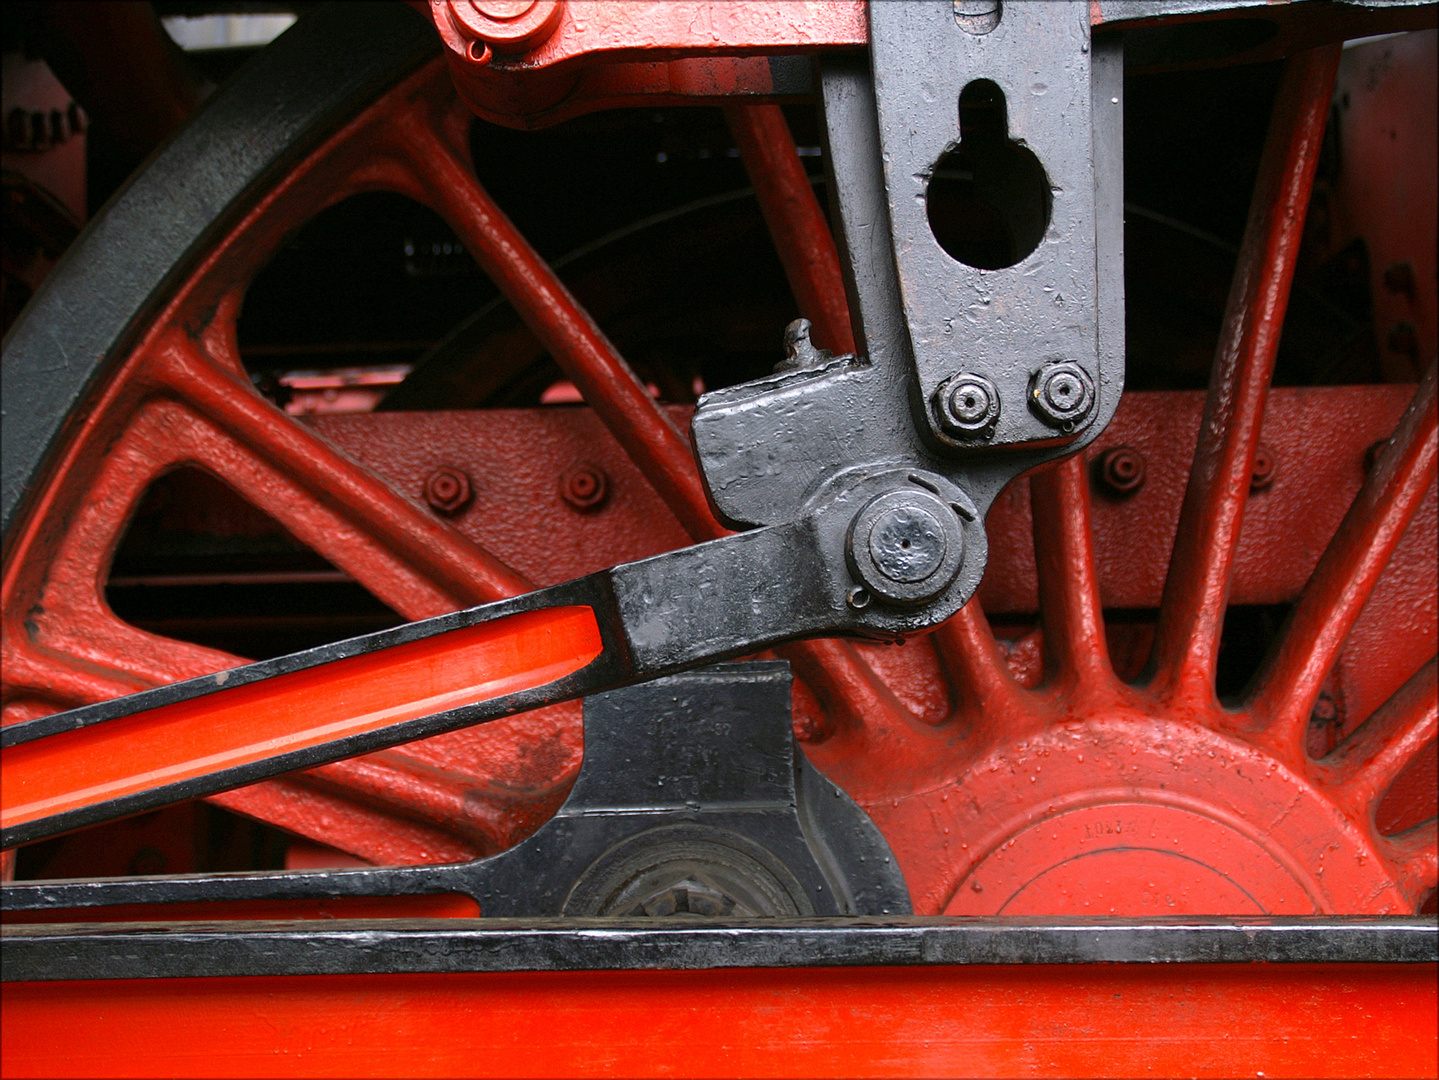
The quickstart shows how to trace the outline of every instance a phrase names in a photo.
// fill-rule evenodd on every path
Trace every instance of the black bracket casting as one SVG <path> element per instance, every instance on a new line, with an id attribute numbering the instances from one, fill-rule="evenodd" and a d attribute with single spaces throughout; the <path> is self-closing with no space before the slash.
<path id="1" fill-rule="evenodd" d="M 783 661 L 716 665 L 585 699 L 585 755 L 574 788 L 557 814 L 524 842 L 498 855 L 464 864 L 328 871 L 297 871 L 10 883 L 0 890 L 0 910 L 17 911 L 216 901 L 329 899 L 341 897 L 453 894 L 474 898 L 485 917 L 704 915 L 724 917 L 907 914 L 911 909 L 905 882 L 883 837 L 862 810 L 797 752 L 792 733 L 789 668 Z"/>

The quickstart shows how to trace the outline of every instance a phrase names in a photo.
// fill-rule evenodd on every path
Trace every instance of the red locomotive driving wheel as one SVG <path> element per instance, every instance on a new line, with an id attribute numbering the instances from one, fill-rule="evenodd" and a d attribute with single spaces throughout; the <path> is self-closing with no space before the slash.
<path id="1" fill-rule="evenodd" d="M 470 106 L 458 95 L 431 25 L 398 5 L 325 5 L 233 78 L 89 227 L 7 337 L 5 363 L 4 723 L 8 724 L 237 666 L 247 659 L 198 634 L 117 613 L 117 551 L 166 559 L 153 522 L 218 519 L 202 502 L 233 509 L 233 536 L 264 529 L 319 558 L 304 573 L 356 583 L 406 621 L 438 615 L 720 535 L 686 436 L 696 367 L 649 357 L 638 376 L 615 346 L 653 286 L 618 248 L 608 277 L 552 269 L 477 179 Z M 1331 118 L 1342 44 L 1309 40 L 1285 59 L 1206 391 L 1136 372 L 1111 426 L 1085 450 L 1014 481 L 988 514 L 990 565 L 977 597 L 937 629 L 898 646 L 825 639 L 782 647 L 796 674 L 795 730 L 807 758 L 869 813 L 902 867 L 917 915 L 1413 915 L 1432 902 L 1439 866 L 1433 798 L 1436 724 L 1436 378 L 1431 339 L 1415 382 L 1274 378 L 1280 340 Z M 460 408 L 295 415 L 259 376 L 240 332 L 253 283 L 308 223 L 376 191 L 401 195 L 437 213 L 518 318 L 479 320 L 473 358 L 453 368 L 487 387 L 439 384 Z M 583 756 L 579 707 L 573 702 L 224 792 L 209 802 L 297 837 L 290 863 L 450 864 L 505 851 L 532 833 L 564 802 Z M 726 113 L 796 301 L 821 347 L 853 349 L 838 255 L 779 106 L 732 98 Z M 88 874 L 84 845 L 111 843 L 124 822 L 20 852 L 20 875 Z M 349 914 L 474 915 L 473 905 L 417 898 Z M 1435 229 L 1431 204 L 1385 207 Z M 720 253 L 701 216 L 686 244 Z M 204 856 L 191 852 L 166 869 L 204 870 Z M 1406 41 L 1433 59 L 1433 31 Z M 338 619 L 317 633 L 348 637 Z"/>

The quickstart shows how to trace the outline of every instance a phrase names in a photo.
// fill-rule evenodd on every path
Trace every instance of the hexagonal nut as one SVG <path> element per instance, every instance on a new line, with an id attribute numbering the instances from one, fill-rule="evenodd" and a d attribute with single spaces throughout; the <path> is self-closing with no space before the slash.
<path id="1" fill-rule="evenodd" d="M 963 439 L 988 438 L 992 436 L 1000 413 L 1001 402 L 999 393 L 994 383 L 985 376 L 969 372 L 961 372 L 944 380 L 935 391 L 932 401 L 936 418 L 942 429 L 951 436 Z"/>
<path id="2" fill-rule="evenodd" d="M 442 467 L 431 472 L 426 479 L 424 486 L 424 495 L 427 502 L 437 512 L 448 514 L 456 512 L 469 502 L 472 493 L 470 481 L 466 473 L 459 469 L 448 467 Z"/>
<path id="3" fill-rule="evenodd" d="M 580 463 L 567 470 L 560 478 L 560 493 L 565 502 L 578 511 L 594 510 L 607 500 L 609 483 L 607 475 L 602 468 L 588 463 Z"/>
<path id="4" fill-rule="evenodd" d="M 1047 425 L 1071 432 L 1082 426 L 1093 409 L 1095 398 L 1094 382 L 1086 370 L 1076 362 L 1064 360 L 1046 363 L 1031 376 L 1028 398 L 1031 411 Z"/>

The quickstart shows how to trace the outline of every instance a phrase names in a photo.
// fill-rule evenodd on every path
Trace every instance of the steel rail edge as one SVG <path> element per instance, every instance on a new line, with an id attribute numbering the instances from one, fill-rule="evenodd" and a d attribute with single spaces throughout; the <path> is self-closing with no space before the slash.
<path id="1" fill-rule="evenodd" d="M 1346 918 L 980 919 L 934 917 L 676 921 L 657 927 L 654 920 L 589 919 L 359 920 L 235 923 L 142 923 L 13 925 L 3 929 L 3 982 L 212 977 L 541 971 L 1121 963 L 1172 964 L 1331 963 L 1439 963 L 1439 924 L 1433 916 Z"/>

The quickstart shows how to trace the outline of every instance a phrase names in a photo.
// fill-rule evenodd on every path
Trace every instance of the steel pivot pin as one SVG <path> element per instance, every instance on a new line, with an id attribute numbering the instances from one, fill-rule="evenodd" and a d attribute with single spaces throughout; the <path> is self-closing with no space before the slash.
<path id="1" fill-rule="evenodd" d="M 904 489 L 877 496 L 862 509 L 851 524 L 848 542 L 850 568 L 869 593 L 897 605 L 922 604 L 942 593 L 956 577 L 963 558 L 964 538 L 956 512 L 937 496 L 925 490 Z M 862 607 L 851 598 L 851 607 Z"/>

